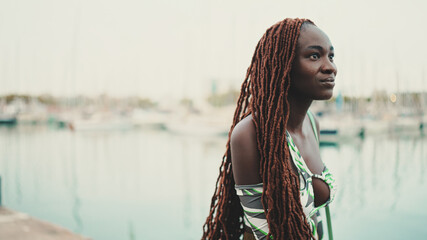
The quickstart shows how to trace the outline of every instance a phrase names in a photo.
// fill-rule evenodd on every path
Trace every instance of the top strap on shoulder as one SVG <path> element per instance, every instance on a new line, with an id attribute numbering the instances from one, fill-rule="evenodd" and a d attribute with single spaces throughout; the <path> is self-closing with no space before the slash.
<path id="1" fill-rule="evenodd" d="M 307 114 L 310 120 L 314 133 L 315 137 L 317 141 L 318 143 L 319 141 L 318 133 L 317 131 L 316 122 L 315 122 L 313 114 L 312 115 L 311 110 L 310 112 L 308 109 Z"/>

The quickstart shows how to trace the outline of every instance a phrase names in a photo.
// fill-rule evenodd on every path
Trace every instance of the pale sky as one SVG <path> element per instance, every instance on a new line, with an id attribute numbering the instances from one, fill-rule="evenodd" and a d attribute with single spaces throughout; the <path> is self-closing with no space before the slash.
<path id="1" fill-rule="evenodd" d="M 115 96 L 137 95 L 157 100 L 184 97 L 203 99 L 210 93 L 214 80 L 220 91 L 233 87 L 239 89 L 258 41 L 268 27 L 287 17 L 298 17 L 309 18 L 328 34 L 334 46 L 338 71 L 335 93 L 340 92 L 347 95 L 367 95 L 376 89 L 390 92 L 401 91 L 427 91 L 427 73 L 426 68 L 427 44 L 427 1 L 419 0 L 394 1 L 390 0 L 360 0 L 356 1 L 334 0 L 275 1 L 243 0 L 224 1 L 212 0 L 152 0 L 78 0 L 74 1 L 56 0 L 0 0 L 0 95 L 11 93 L 40 94 L 46 93 L 58 96 L 81 94 L 94 95 L 105 93 Z"/>

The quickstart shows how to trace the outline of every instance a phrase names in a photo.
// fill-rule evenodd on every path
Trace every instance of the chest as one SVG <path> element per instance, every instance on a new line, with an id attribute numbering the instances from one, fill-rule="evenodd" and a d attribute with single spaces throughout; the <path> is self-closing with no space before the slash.
<path id="1" fill-rule="evenodd" d="M 289 141 L 288 144 L 294 165 L 294 170 L 296 174 L 300 176 L 300 190 L 302 194 L 301 199 L 303 199 L 305 191 L 308 194 L 306 199 L 308 204 L 302 204 L 307 206 L 314 203 L 314 207 L 320 206 L 330 198 L 330 190 L 324 178 L 323 181 L 317 177 L 312 177 L 312 174 L 323 175 L 325 167 L 321 159 L 318 145 L 316 139 L 310 138 L 292 137 L 288 132 L 288 136 Z"/>
<path id="2" fill-rule="evenodd" d="M 318 143 L 314 137 L 309 137 L 303 138 L 297 136 L 293 137 L 293 141 L 297 148 L 305 163 L 311 172 L 315 174 L 321 174 L 324 168 L 324 166 L 320 156 L 320 152 L 319 150 Z"/>

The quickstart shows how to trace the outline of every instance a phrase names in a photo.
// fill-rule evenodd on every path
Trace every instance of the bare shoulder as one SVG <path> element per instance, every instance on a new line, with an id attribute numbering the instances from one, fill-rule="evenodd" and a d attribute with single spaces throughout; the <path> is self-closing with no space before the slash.
<path id="1" fill-rule="evenodd" d="M 232 132 L 230 141 L 231 151 L 231 157 L 233 173 L 234 179 L 236 184 L 241 185 L 254 184 L 262 182 L 259 175 L 259 163 L 260 163 L 258 150 L 257 143 L 255 125 L 254 126 L 252 115 L 248 115 L 248 116 L 240 121 L 234 128 Z"/>
<path id="2" fill-rule="evenodd" d="M 252 115 L 248 115 L 248 116 L 240 121 L 234 128 L 231 135 L 231 139 L 230 140 L 233 148 L 246 147 L 252 147 L 254 143 L 256 147 L 256 135 L 255 124 L 254 126 Z"/>

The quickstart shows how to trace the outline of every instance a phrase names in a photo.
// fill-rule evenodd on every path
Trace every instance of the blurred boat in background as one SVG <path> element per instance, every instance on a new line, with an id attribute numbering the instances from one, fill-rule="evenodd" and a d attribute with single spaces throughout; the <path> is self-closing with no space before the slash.
<path id="1" fill-rule="evenodd" d="M 0 102 L 0 125 L 15 125 L 17 122 L 17 115 L 19 111 L 19 109 L 15 107 L 15 105 L 10 104 L 6 104 L 6 101 L 2 100 Z"/>
<path id="2" fill-rule="evenodd" d="M 70 122 L 68 126 L 71 130 L 78 131 L 96 131 L 117 130 L 128 130 L 133 128 L 133 126 L 130 121 L 128 121 L 124 119 L 115 118 L 111 119 L 104 119 L 94 118 L 92 119 L 81 119 Z"/>
<path id="3" fill-rule="evenodd" d="M 203 113 L 199 110 L 194 111 L 178 111 L 169 118 L 165 125 L 167 130 L 176 134 L 189 135 L 223 136 L 228 135 L 232 122 L 233 113 L 234 113 L 235 108 L 233 105 L 219 108 L 207 107 L 197 109 L 203 109 Z"/>
<path id="4" fill-rule="evenodd" d="M 391 124 L 393 131 L 398 132 L 404 132 L 409 131 L 411 132 L 418 131 L 422 130 L 423 126 L 422 118 L 421 117 L 411 116 L 403 116 L 395 118 L 395 119 Z"/>
<path id="5" fill-rule="evenodd" d="M 80 116 L 68 121 L 68 126 L 71 130 L 78 131 L 96 131 L 117 130 L 128 130 L 133 128 L 133 125 L 130 119 L 126 117 L 112 114 L 111 112 L 97 112 L 92 114 L 84 116 L 85 117 Z"/>
<path id="6" fill-rule="evenodd" d="M 131 121 L 134 127 L 138 128 L 151 129 L 165 129 L 166 127 L 166 123 L 167 119 L 169 116 L 169 114 L 156 111 L 150 111 L 142 109 L 134 109 L 130 115 Z"/>
<path id="7" fill-rule="evenodd" d="M 364 129 L 361 120 L 352 116 L 348 114 L 337 114 L 335 115 L 331 115 L 318 117 L 319 124 L 320 128 L 320 134 L 319 138 L 320 142 L 324 143 L 335 142 L 343 141 L 359 137 L 364 136 Z"/>
<path id="8" fill-rule="evenodd" d="M 0 113 L 0 125 L 13 125 L 17 123 L 17 118 L 15 114 L 8 114 Z"/>

